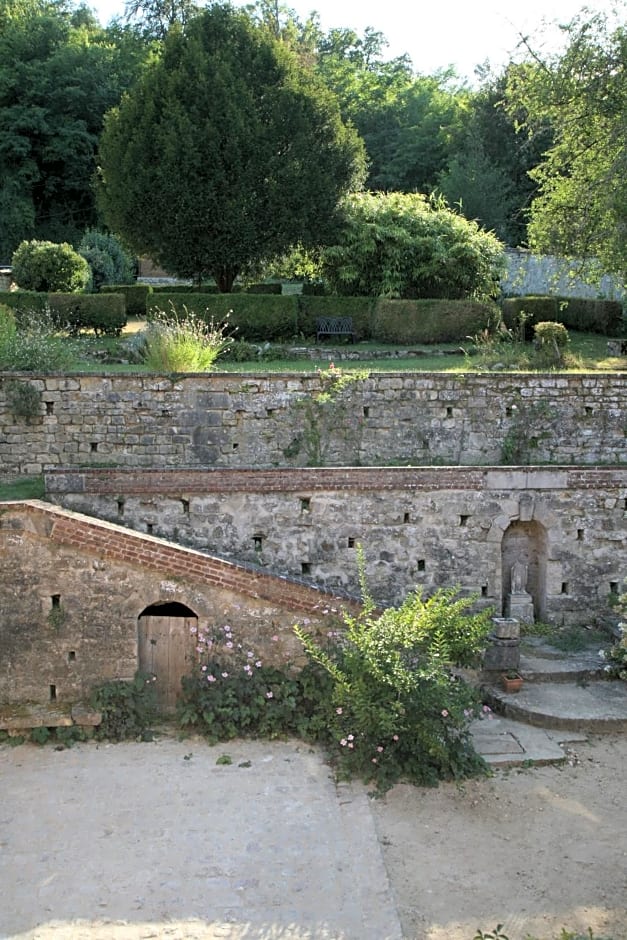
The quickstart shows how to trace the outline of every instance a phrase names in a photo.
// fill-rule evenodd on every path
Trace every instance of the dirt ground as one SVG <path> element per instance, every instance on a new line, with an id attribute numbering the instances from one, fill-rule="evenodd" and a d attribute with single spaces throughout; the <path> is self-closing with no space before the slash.
<path id="1" fill-rule="evenodd" d="M 362 788 L 336 789 L 320 755 L 293 742 L 241 742 L 219 747 L 234 756 L 232 766 L 216 765 L 217 750 L 201 742 L 162 741 L 155 744 L 81 745 L 59 754 L 47 748 L 0 746 L 0 937 L 23 940 L 133 940 L 164 937 L 170 940 L 400 940 L 430 940 L 472 940 L 478 927 L 488 932 L 501 922 L 510 940 L 558 938 L 562 927 L 627 940 L 627 735 L 612 735 L 573 745 L 566 765 L 498 770 L 493 777 L 427 790 L 398 785 L 383 800 L 370 800 Z"/>
<path id="2" fill-rule="evenodd" d="M 373 803 L 375 821 L 405 938 L 413 940 L 471 940 L 477 928 L 489 931 L 501 922 L 510 940 L 520 940 L 530 934 L 541 939 L 559 937 L 561 929 L 585 932 L 591 927 L 596 936 L 627 940 L 627 735 L 598 736 L 569 748 L 569 764 L 497 771 L 491 779 L 467 781 L 463 786 L 446 785 L 427 791 L 399 785 L 383 801 Z"/>

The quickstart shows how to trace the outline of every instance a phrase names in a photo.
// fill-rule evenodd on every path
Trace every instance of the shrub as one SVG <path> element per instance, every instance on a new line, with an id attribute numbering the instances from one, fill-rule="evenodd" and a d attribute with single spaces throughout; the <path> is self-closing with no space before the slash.
<path id="1" fill-rule="evenodd" d="M 0 371 L 52 372 L 68 370 L 74 360 L 76 351 L 71 342 L 56 335 L 55 328 L 49 313 L 33 315 L 29 320 L 27 313 L 23 310 L 20 323 L 17 327 L 14 320 L 0 316 Z"/>
<path id="2" fill-rule="evenodd" d="M 340 778 L 359 777 L 382 793 L 401 780 L 420 785 L 436 785 L 440 779 L 458 778 L 486 771 L 484 763 L 474 750 L 469 731 L 470 719 L 482 710 L 477 693 L 451 671 L 454 664 L 467 665 L 477 659 L 490 629 L 490 613 L 467 614 L 474 598 L 457 598 L 455 590 L 441 590 L 426 601 L 417 593 L 409 595 L 399 609 L 390 608 L 378 614 L 364 589 L 362 565 L 363 612 L 355 617 L 343 614 L 344 629 L 331 635 L 331 641 L 322 647 L 301 628 L 296 631 L 309 657 L 326 670 L 334 685 L 326 707 L 326 742 Z"/>
<path id="3" fill-rule="evenodd" d="M 49 313 L 48 294 L 32 291 L 17 290 L 9 292 L 0 292 L 0 303 L 10 308 L 14 311 L 16 322 L 19 326 L 22 321 L 29 322 L 38 316 L 45 319 Z"/>
<path id="4" fill-rule="evenodd" d="M 120 294 L 93 295 L 89 294 L 51 294 L 49 297 L 51 313 L 55 323 L 61 328 L 67 329 L 71 334 L 76 334 L 83 330 L 93 330 L 96 335 L 108 335 L 119 336 L 127 322 L 124 296 Z"/>
<path id="5" fill-rule="evenodd" d="M 144 319 L 147 314 L 147 306 L 149 298 L 153 291 L 152 286 L 147 284 L 134 284 L 130 285 L 118 284 L 102 286 L 100 293 L 112 293 L 121 294 L 125 297 L 126 311 L 127 316 L 136 319 Z"/>
<path id="6" fill-rule="evenodd" d="M 143 360 L 150 369 L 157 372 L 177 373 L 184 372 L 206 372 L 210 370 L 219 354 L 231 341 L 224 335 L 225 324 L 216 327 L 212 322 L 206 324 L 184 308 L 182 316 L 166 316 L 162 310 L 155 314 L 145 332 L 145 338 L 142 353 Z"/>
<path id="7" fill-rule="evenodd" d="M 501 320 L 497 305 L 466 300 L 388 300 L 380 298 L 375 302 L 372 326 L 372 338 L 380 342 L 393 343 L 424 343 L 463 342 L 468 337 L 486 330 L 491 333 Z"/>
<path id="8" fill-rule="evenodd" d="M 156 716 L 156 701 L 154 677 L 138 672 L 132 681 L 114 680 L 101 684 L 93 690 L 91 697 L 91 705 L 102 714 L 102 721 L 96 732 L 96 737 L 117 741 L 129 738 L 147 740 L 151 737 L 149 729 Z"/>
<path id="9" fill-rule="evenodd" d="M 16 381 L 5 382 L 5 396 L 10 412 L 16 417 L 21 417 L 27 420 L 40 414 L 41 405 L 41 394 L 39 390 L 33 383 L 26 381 Z"/>
<path id="10" fill-rule="evenodd" d="M 71 292 L 83 290 L 88 285 L 90 278 L 90 269 L 86 260 L 67 243 L 56 244 L 51 242 L 33 240 L 22 242 L 15 251 L 12 259 L 13 275 L 18 286 L 24 289 L 45 292 L 60 291 Z"/>
<path id="11" fill-rule="evenodd" d="M 277 340 L 290 339 L 297 333 L 297 296 L 253 295 L 243 293 L 210 295 L 189 293 L 180 295 L 160 295 L 159 300 L 154 300 L 148 304 L 148 316 L 150 320 L 155 311 L 171 310 L 179 314 L 184 309 L 208 323 L 225 321 L 228 314 L 229 320 L 228 331 L 239 339 L 249 341 L 272 342 Z"/>
<path id="12" fill-rule="evenodd" d="M 92 283 L 92 288 L 97 291 L 105 284 L 113 284 L 126 283 L 133 280 L 133 261 L 131 257 L 123 248 L 119 241 L 113 234 L 89 230 L 84 235 L 79 246 L 79 252 L 87 261 L 91 269 Z"/>
<path id="13" fill-rule="evenodd" d="M 322 254 L 324 277 L 337 294 L 398 298 L 487 298 L 495 296 L 504 260 L 503 247 L 496 237 L 447 208 L 443 202 L 430 201 L 420 194 L 384 193 L 357 193 L 345 198 L 342 236 L 338 243 L 325 249 Z"/>
<path id="14" fill-rule="evenodd" d="M 177 284 L 155 284 L 151 286 L 154 293 L 180 294 L 183 293 L 218 294 L 218 287 L 214 284 L 203 284 L 199 287 L 195 286 Z"/>
<path id="15" fill-rule="evenodd" d="M 245 292 L 251 294 L 280 295 L 282 292 L 282 287 L 281 283 L 267 283 L 262 283 L 252 284 L 245 288 Z"/>
<path id="16" fill-rule="evenodd" d="M 550 367 L 560 367 L 564 361 L 564 354 L 570 341 L 568 332 L 563 324 L 549 321 L 537 323 L 534 328 L 534 346 L 536 350 L 536 359 L 543 365 Z"/>
<path id="17" fill-rule="evenodd" d="M 622 335 L 623 327 L 622 305 L 616 301 L 529 295 L 520 297 L 506 298 L 502 303 L 502 313 L 505 324 L 510 328 L 516 328 L 524 314 L 525 340 L 532 339 L 534 326 L 540 322 L 550 321 L 562 323 L 568 328 L 584 332 L 586 331 L 616 336 Z"/>

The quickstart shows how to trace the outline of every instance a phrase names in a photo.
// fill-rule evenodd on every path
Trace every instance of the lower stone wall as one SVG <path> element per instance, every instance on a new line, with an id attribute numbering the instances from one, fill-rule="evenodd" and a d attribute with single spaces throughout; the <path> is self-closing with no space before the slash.
<path id="1" fill-rule="evenodd" d="M 265 572 L 249 569 L 116 526 L 77 515 L 38 501 L 0 504 L 0 660 L 0 704 L 26 703 L 71 703 L 86 698 L 95 684 L 111 678 L 132 678 L 138 668 L 138 629 L 145 611 L 172 610 L 172 604 L 188 612 L 200 630 L 212 635 L 228 623 L 236 640 L 268 663 L 304 662 L 302 649 L 293 632 L 294 623 L 306 623 L 311 632 L 328 631 L 329 619 L 339 607 L 339 601 L 307 585 L 290 582 Z M 184 637 L 187 673 L 193 667 L 195 642 L 188 629 Z M 341 602 L 351 609 L 357 608 L 348 601 Z"/>
<path id="2" fill-rule="evenodd" d="M 548 468 L 366 468 L 333 469 L 168 471 L 60 470 L 46 474 L 47 497 L 62 505 L 227 558 L 254 565 L 278 575 L 304 581 L 330 592 L 359 595 L 357 548 L 363 546 L 368 583 L 377 604 L 399 604 L 409 591 L 459 585 L 464 592 L 477 592 L 481 605 L 494 607 L 497 614 L 505 612 L 511 565 L 521 556 L 528 567 L 536 619 L 571 624 L 602 622 L 612 615 L 612 605 L 627 573 L 627 468 L 552 467 Z"/>

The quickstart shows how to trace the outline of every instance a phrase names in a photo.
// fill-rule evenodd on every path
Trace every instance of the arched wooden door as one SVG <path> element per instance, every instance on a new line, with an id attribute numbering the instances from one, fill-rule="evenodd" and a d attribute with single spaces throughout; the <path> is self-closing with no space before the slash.
<path id="1" fill-rule="evenodd" d="M 197 629 L 198 619 L 192 610 L 178 603 L 152 605 L 144 610 L 138 619 L 138 663 L 140 671 L 153 675 L 156 680 L 155 688 L 158 706 L 165 711 L 170 711 L 175 707 L 177 699 L 181 691 L 181 681 L 184 676 L 191 674 L 194 660 L 193 654 L 195 633 L 192 633 L 192 627 Z"/>

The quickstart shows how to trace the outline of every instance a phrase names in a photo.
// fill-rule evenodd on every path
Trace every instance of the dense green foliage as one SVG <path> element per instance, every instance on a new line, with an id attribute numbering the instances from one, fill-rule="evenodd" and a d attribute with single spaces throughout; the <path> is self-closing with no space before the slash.
<path id="1" fill-rule="evenodd" d="M 26 311 L 20 311 L 19 323 L 10 307 L 0 306 L 0 371 L 33 372 L 44 372 L 67 371 L 75 359 L 75 351 L 70 341 L 57 335 L 56 329 L 48 313 L 30 314 Z"/>
<path id="2" fill-rule="evenodd" d="M 344 222 L 340 239 L 323 252 L 323 268 L 326 279 L 337 293 L 349 295 L 384 296 L 395 298 L 487 298 L 495 295 L 503 258 L 502 245 L 493 235 L 480 230 L 478 226 L 447 208 L 444 204 L 431 202 L 419 194 L 354 194 L 344 201 Z"/>
<path id="3" fill-rule="evenodd" d="M 281 339 L 292 339 L 298 332 L 297 312 L 298 308 L 298 298 L 293 296 L 245 294 L 159 293 L 151 298 L 147 307 L 149 320 L 158 312 L 183 314 L 185 310 L 208 322 L 224 322 L 228 316 L 228 333 L 239 339 L 266 341 Z"/>
<path id="4" fill-rule="evenodd" d="M 138 672 L 132 681 L 112 680 L 101 684 L 92 691 L 91 705 L 102 714 L 102 721 L 96 731 L 96 737 L 117 741 L 128 739 L 150 740 L 152 736 L 149 728 L 156 718 L 156 700 L 153 677 Z"/>
<path id="5" fill-rule="evenodd" d="M 554 136 L 553 143 L 531 175 L 539 186 L 539 192 L 533 203 L 529 232 L 531 245 L 536 249 L 582 259 L 597 258 L 605 270 L 627 277 L 627 118 L 627 28 L 603 14 L 586 11 L 564 27 L 569 46 L 563 55 L 544 60 L 538 55 L 510 71 L 508 93 L 511 107 L 524 112 L 524 126 L 532 133 L 549 124 Z"/>
<path id="6" fill-rule="evenodd" d="M 91 271 L 91 286 L 93 290 L 98 290 L 104 285 L 125 284 L 133 281 L 133 262 L 131 257 L 123 248 L 119 241 L 113 234 L 90 230 L 84 235 L 79 246 L 79 253 L 88 261 Z"/>
<path id="7" fill-rule="evenodd" d="M 129 32 L 103 30 L 85 6 L 75 10 L 63 0 L 0 0 L 0 218 L 0 261 L 7 263 L 20 241 L 34 238 L 77 245 L 84 230 L 97 222 L 92 180 L 95 169 L 94 157 L 105 111 L 117 102 L 123 89 L 129 85 L 146 50 Z"/>
<path id="8" fill-rule="evenodd" d="M 297 241 L 312 245 L 329 239 L 335 231 L 336 207 L 340 196 L 361 182 L 364 163 L 363 149 L 355 132 L 342 124 L 336 102 L 318 80 L 288 50 L 264 32 L 254 28 L 248 16 L 217 4 L 190 21 L 185 30 L 174 28 L 167 34 L 161 55 L 107 119 L 101 143 L 101 203 L 108 222 L 139 253 L 145 253 L 174 274 L 199 280 L 211 274 L 222 292 L 230 290 L 237 275 L 253 263 L 279 253 Z"/>
<path id="9" fill-rule="evenodd" d="M 96 336 L 103 335 L 119 336 L 127 322 L 125 302 L 124 296 L 120 294 L 97 295 L 89 294 L 50 294 L 49 299 L 50 311 L 53 321 L 57 326 L 71 334 L 77 334 L 84 330 L 93 330 Z"/>
<path id="10" fill-rule="evenodd" d="M 127 316 L 132 318 L 145 319 L 147 312 L 147 304 L 153 292 L 153 285 L 141 284 L 110 284 L 101 286 L 100 292 L 103 294 L 115 293 L 124 296 Z"/>
<path id="11" fill-rule="evenodd" d="M 473 750 L 469 732 L 470 721 L 483 711 L 476 693 L 454 674 L 453 665 L 475 663 L 490 628 L 489 613 L 469 614 L 473 598 L 459 598 L 454 590 L 440 591 L 428 601 L 412 594 L 401 607 L 376 614 L 367 595 L 362 613 L 354 617 L 343 613 L 340 620 L 328 609 L 329 629 L 325 642 L 318 645 L 304 628 L 295 628 L 310 663 L 302 670 L 288 663 L 282 668 L 266 664 L 254 649 L 243 648 L 228 624 L 213 635 L 199 629 L 195 636 L 198 662 L 194 675 L 184 680 L 179 719 L 184 726 L 193 726 L 214 742 L 247 735 L 270 737 L 293 734 L 324 744 L 340 778 L 358 777 L 373 785 L 380 794 L 401 779 L 419 785 L 435 785 L 441 779 L 458 778 L 486 771 L 484 763 Z"/>
<path id="12" fill-rule="evenodd" d="M 453 342 L 465 343 L 468 337 L 485 330 L 493 331 L 500 319 L 500 313 L 495 304 L 460 300 L 417 300 L 413 301 L 389 300 L 381 298 L 374 305 L 371 333 L 373 341 L 384 343 L 419 343 L 423 344 Z"/>
<path id="13" fill-rule="evenodd" d="M 224 335 L 224 324 L 215 325 L 213 321 L 204 322 L 184 307 L 180 315 L 159 311 L 154 315 L 143 335 L 140 353 L 142 360 L 151 371 L 163 373 L 200 372 L 210 371 L 218 355 L 229 345 L 230 340 Z"/>
<path id="14" fill-rule="evenodd" d="M 88 262 L 67 243 L 58 244 L 44 241 L 33 240 L 22 242 L 15 251 L 12 258 L 13 276 L 18 286 L 25 290 L 47 292 L 61 291 L 68 292 L 83 290 L 89 283 L 91 274 Z"/>
<path id="15" fill-rule="evenodd" d="M 624 330 L 623 311 L 622 304 L 616 301 L 552 296 L 537 296 L 529 295 L 503 299 L 501 307 L 505 324 L 509 328 L 514 328 L 523 318 L 525 335 L 528 340 L 533 334 L 533 327 L 538 323 L 544 321 L 553 321 L 562 323 L 568 328 L 584 332 L 600 333 L 611 336 L 621 336 Z"/>

